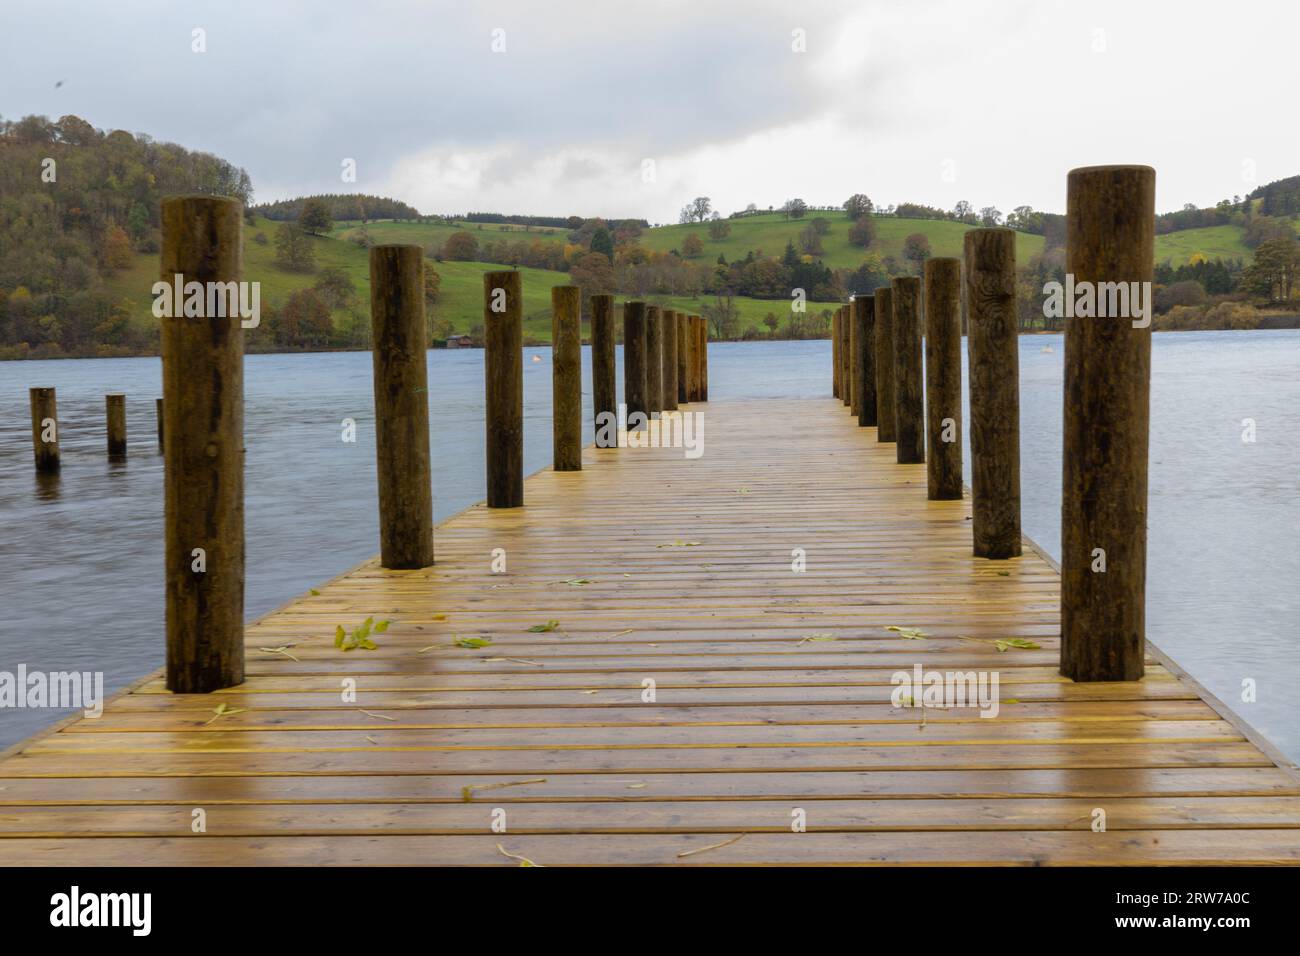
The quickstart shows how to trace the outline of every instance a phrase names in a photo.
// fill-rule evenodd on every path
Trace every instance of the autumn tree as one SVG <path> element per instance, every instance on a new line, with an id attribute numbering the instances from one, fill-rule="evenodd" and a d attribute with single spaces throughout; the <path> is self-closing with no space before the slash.
<path id="1" fill-rule="evenodd" d="M 477 259 L 478 253 L 478 242 L 474 235 L 470 232 L 462 230 L 451 235 L 443 246 L 442 259 L 453 261 L 473 261 Z"/>
<path id="2" fill-rule="evenodd" d="M 919 273 L 923 263 L 932 255 L 930 243 L 927 237 L 921 233 L 914 233 L 906 237 L 903 248 L 903 256 L 913 263 Z"/>
<path id="3" fill-rule="evenodd" d="M 697 197 L 682 208 L 679 218 L 679 223 L 686 224 L 696 222 L 703 222 L 708 216 L 711 211 L 711 199 L 707 197 Z"/>
<path id="4" fill-rule="evenodd" d="M 128 268 L 132 264 L 133 252 L 129 236 L 121 226 L 114 224 L 106 231 L 102 245 L 101 256 L 104 267 L 112 272 Z"/>
<path id="5" fill-rule="evenodd" d="M 782 211 L 787 219 L 801 219 L 805 214 L 807 210 L 807 205 L 805 201 L 799 198 L 795 198 L 786 201 L 782 207 Z"/>
<path id="6" fill-rule="evenodd" d="M 693 258 L 697 257 L 702 253 L 704 248 L 702 240 L 695 234 L 693 233 L 686 236 L 682 244 L 682 253 L 685 258 Z"/>
<path id="7" fill-rule="evenodd" d="M 866 248 L 870 246 L 877 239 L 877 229 L 873 215 L 864 215 L 856 220 L 848 231 L 847 238 L 851 244 Z"/>
<path id="8" fill-rule="evenodd" d="M 316 198 L 305 201 L 298 218 L 298 223 L 303 231 L 311 235 L 320 235 L 329 231 L 332 227 L 330 207 L 324 200 Z"/>
<path id="9" fill-rule="evenodd" d="M 871 215 L 875 209 L 869 197 L 860 192 L 849 197 L 842 205 L 851 220 L 857 220 L 864 216 Z"/>
<path id="10" fill-rule="evenodd" d="M 276 248 L 275 261 L 279 267 L 288 271 L 301 272 L 311 272 L 314 268 L 314 250 L 311 244 L 311 240 L 296 222 L 284 222 L 276 229 L 275 244 Z"/>
<path id="11" fill-rule="evenodd" d="M 731 227 L 729 223 L 724 220 L 718 219 L 710 223 L 708 229 L 710 237 L 714 240 L 720 241 L 728 237 L 731 232 Z"/>

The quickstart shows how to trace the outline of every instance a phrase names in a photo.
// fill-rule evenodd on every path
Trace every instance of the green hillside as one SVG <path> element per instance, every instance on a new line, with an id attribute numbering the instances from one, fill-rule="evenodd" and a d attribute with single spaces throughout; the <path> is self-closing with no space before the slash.
<path id="1" fill-rule="evenodd" d="M 261 282 L 262 303 L 280 306 L 294 291 L 312 286 L 322 269 L 333 266 L 342 268 L 355 283 L 360 310 L 368 310 L 369 294 L 368 250 L 357 244 L 328 236 L 312 237 L 317 271 L 305 274 L 285 271 L 275 264 L 274 231 L 280 223 L 258 218 L 253 226 L 244 227 L 244 280 Z M 504 268 L 498 265 L 475 262 L 428 262 L 428 266 L 436 270 L 441 278 L 439 301 L 432 307 L 431 322 L 448 319 L 459 334 L 483 323 L 483 273 Z M 116 301 L 130 301 L 132 321 L 143 329 L 157 324 L 151 313 L 151 286 L 158 278 L 158 254 L 138 254 L 129 269 L 119 271 L 106 280 L 106 288 Z M 524 294 L 524 335 L 540 340 L 550 340 L 550 291 L 553 286 L 571 284 L 568 273 L 520 267 Z M 733 302 L 741 318 L 741 327 L 753 326 L 765 330 L 761 320 L 771 311 L 785 320 L 789 303 L 738 297 Z M 371 223 L 371 238 L 384 242 L 420 242 L 432 227 L 413 223 Z M 710 298 L 650 296 L 646 301 L 699 314 Z M 347 328 L 352 319 L 345 309 L 333 312 L 336 326 Z M 834 305 L 809 303 L 810 312 Z M 267 238 L 265 245 L 255 239 L 259 232 Z"/>

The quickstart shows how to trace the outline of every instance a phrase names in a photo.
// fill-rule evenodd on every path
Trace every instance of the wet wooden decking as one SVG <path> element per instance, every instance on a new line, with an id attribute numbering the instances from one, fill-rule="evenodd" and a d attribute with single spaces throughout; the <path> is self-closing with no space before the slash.
<path id="1" fill-rule="evenodd" d="M 1058 573 L 1035 549 L 1004 563 L 970 557 L 969 502 L 927 502 L 924 465 L 903 465 L 835 400 L 696 403 L 706 422 L 704 457 L 691 461 L 674 449 L 585 450 L 582 473 L 541 472 L 528 480 L 523 510 L 469 509 L 437 528 L 435 568 L 391 573 L 372 560 L 248 627 L 248 683 L 210 696 L 171 696 L 156 674 L 110 702 L 100 719 L 77 719 L 20 746 L 0 764 L 0 864 L 667 864 L 1147 864 L 1300 862 L 1300 780 L 1232 717 L 1153 649 L 1141 683 L 1076 685 L 1057 675 Z M 891 677 L 918 664 L 931 671 L 997 672 L 1001 699 L 997 718 L 970 708 L 894 707 Z M 370 618 L 392 621 L 373 650 L 337 651 L 333 634 Z M 1018 638 L 1040 647 L 999 650 L 996 641 Z M 490 570 L 496 548 L 505 549 L 506 574 Z M 806 572 L 792 571 L 795 548 L 806 553 Z"/>

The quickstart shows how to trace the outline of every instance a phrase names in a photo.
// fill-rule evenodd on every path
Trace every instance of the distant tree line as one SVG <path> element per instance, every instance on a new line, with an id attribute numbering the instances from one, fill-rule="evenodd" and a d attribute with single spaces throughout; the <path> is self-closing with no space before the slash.
<path id="1" fill-rule="evenodd" d="M 274 221 L 297 221 L 307 203 L 323 204 L 327 217 L 334 221 L 415 220 L 423 218 L 417 209 L 403 202 L 387 197 L 362 194 L 321 194 L 261 204 L 250 210 L 255 214 Z"/>

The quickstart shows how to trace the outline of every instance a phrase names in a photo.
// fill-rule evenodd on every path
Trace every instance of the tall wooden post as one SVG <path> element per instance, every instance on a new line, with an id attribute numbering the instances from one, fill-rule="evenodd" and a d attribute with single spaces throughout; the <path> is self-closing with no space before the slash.
<path id="1" fill-rule="evenodd" d="M 523 370 L 522 347 L 522 287 L 520 273 L 512 270 L 484 273 L 485 302 L 484 311 L 485 345 L 487 505 L 491 508 L 509 508 L 523 506 Z"/>
<path id="2" fill-rule="evenodd" d="M 552 366 L 553 418 L 553 471 L 577 471 L 582 469 L 581 324 L 581 292 L 578 286 L 552 287 L 552 332 L 553 354 Z"/>
<path id="3" fill-rule="evenodd" d="M 841 397 L 843 405 L 851 409 L 852 393 L 852 346 L 851 339 L 852 325 L 848 308 L 842 305 L 836 310 L 840 317 L 840 333 L 841 343 L 840 347 L 841 369 Z"/>
<path id="4" fill-rule="evenodd" d="M 692 345 L 691 349 L 690 378 L 690 400 L 694 402 L 701 401 L 701 367 L 702 363 L 701 352 L 700 321 L 699 317 L 693 314 L 688 317 L 688 327 Z"/>
<path id="5" fill-rule="evenodd" d="M 841 398 L 840 372 L 841 368 L 840 343 L 841 312 L 838 308 L 832 313 L 831 326 L 832 366 L 832 394 L 834 398 Z"/>
<path id="6" fill-rule="evenodd" d="M 852 314 L 857 345 L 854 357 L 856 371 L 855 376 L 857 390 L 858 426 L 875 426 L 877 422 L 875 351 L 875 298 L 871 295 L 859 295 L 854 299 Z"/>
<path id="7" fill-rule="evenodd" d="M 860 347 L 856 312 L 853 299 L 843 307 L 844 317 L 848 327 L 850 400 L 849 404 L 851 415 L 855 418 L 859 417 L 860 413 L 859 403 L 860 399 L 860 392 L 858 378 L 859 351 Z"/>
<path id="8" fill-rule="evenodd" d="M 125 395 L 118 393 L 105 395 L 106 417 L 107 454 L 110 460 L 123 461 L 127 455 Z"/>
<path id="9" fill-rule="evenodd" d="M 972 460 L 973 553 L 978 557 L 1002 559 L 1021 555 L 1018 356 L 1018 328 L 1015 292 L 1015 232 L 1008 228 L 972 229 L 963 237 L 969 328 L 968 342 L 970 387 L 970 432 Z"/>
<path id="10" fill-rule="evenodd" d="M 886 443 L 895 442 L 896 436 L 894 369 L 893 316 L 892 289 L 883 286 L 875 291 L 876 310 L 875 340 L 877 419 L 877 441 Z"/>
<path id="11" fill-rule="evenodd" d="M 166 408 L 164 456 L 166 687 L 176 693 L 205 693 L 242 683 L 244 676 L 244 586 L 245 582 L 243 332 L 239 315 L 187 317 L 178 304 L 161 321 L 163 391 Z M 190 195 L 162 200 L 160 278 L 164 282 L 239 283 L 242 269 L 242 208 L 238 200 Z"/>
<path id="12" fill-rule="evenodd" d="M 690 392 L 690 370 L 692 351 L 689 317 L 685 312 L 678 312 L 676 316 L 677 332 L 677 399 L 679 404 L 688 404 L 692 399 Z"/>
<path id="13" fill-rule="evenodd" d="M 1153 279 L 1155 170 L 1144 166 L 1111 166 L 1073 169 L 1068 176 L 1066 269 L 1078 290 L 1091 285 L 1096 291 L 1097 317 L 1066 317 L 1065 326 L 1064 474 L 1062 510 L 1061 673 L 1077 681 L 1127 681 L 1142 678 L 1144 668 L 1150 370 L 1151 366 L 1151 283 Z"/>
<path id="14" fill-rule="evenodd" d="M 29 389 L 35 468 L 37 472 L 54 473 L 60 471 L 61 461 L 58 437 L 56 390 L 54 387 L 37 387 Z"/>
<path id="15" fill-rule="evenodd" d="M 165 449 L 164 432 L 164 402 L 161 397 L 156 400 L 156 413 L 157 433 L 158 453 L 163 454 Z"/>
<path id="16" fill-rule="evenodd" d="M 624 391 L 629 430 L 633 425 L 631 417 L 638 412 L 648 420 L 647 387 L 647 357 L 646 306 L 644 302 L 635 301 L 624 303 L 624 370 L 625 384 Z"/>
<path id="17" fill-rule="evenodd" d="M 896 434 L 896 459 L 898 463 L 923 463 L 925 459 L 924 399 L 920 279 L 911 276 L 892 279 L 892 291 Z"/>
<path id="18" fill-rule="evenodd" d="M 961 260 L 956 258 L 937 258 L 926 261 L 924 266 L 925 338 L 927 433 L 927 474 L 928 498 L 932 500 L 960 500 L 963 496 L 961 372 Z"/>
<path id="19" fill-rule="evenodd" d="M 424 304 L 423 251 L 419 245 L 376 245 L 369 250 L 373 369 L 381 563 L 387 569 L 416 569 L 434 564 L 434 556 L 427 369 L 427 335 Z"/>
<path id="20" fill-rule="evenodd" d="M 646 372 L 647 386 L 646 391 L 647 413 L 653 417 L 657 416 L 662 410 L 662 371 L 663 355 L 662 342 L 663 334 L 661 309 L 656 306 L 648 306 L 646 312 Z"/>
<path id="21" fill-rule="evenodd" d="M 613 313 L 613 296 L 608 294 L 596 294 L 591 297 L 591 339 L 594 423 L 597 447 L 616 447 L 617 429 L 611 426 L 602 429 L 602 424 L 617 421 L 616 367 L 615 336 Z M 604 444 L 606 434 L 612 443 Z"/>
<path id="22" fill-rule="evenodd" d="M 701 400 L 707 402 L 709 399 L 709 381 L 708 358 L 710 340 L 709 335 L 708 317 L 700 317 L 699 321 L 700 327 L 701 353 Z"/>
<path id="23" fill-rule="evenodd" d="M 662 410 L 676 410 L 678 401 L 677 373 L 678 369 L 678 324 L 677 319 L 678 313 L 674 310 L 664 310 L 663 318 L 662 350 L 663 354 L 661 387 L 662 391 Z"/>

